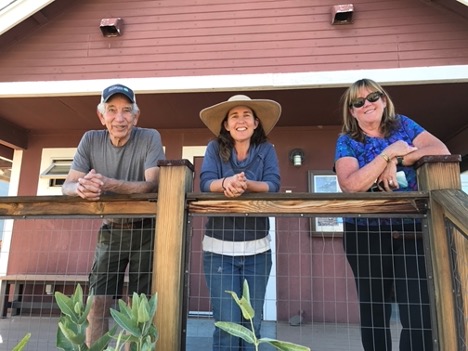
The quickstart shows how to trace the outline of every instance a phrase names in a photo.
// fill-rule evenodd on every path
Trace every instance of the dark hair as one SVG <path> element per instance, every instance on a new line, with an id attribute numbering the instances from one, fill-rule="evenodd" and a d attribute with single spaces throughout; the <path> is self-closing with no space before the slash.
<path id="1" fill-rule="evenodd" d="M 342 134 L 349 134 L 354 139 L 363 142 L 365 138 L 365 135 L 359 126 L 357 121 L 351 114 L 350 110 L 352 107 L 351 102 L 358 97 L 359 92 L 363 87 L 373 92 L 378 91 L 383 94 L 381 98 L 386 100 L 386 106 L 384 110 L 380 126 L 380 131 L 386 138 L 395 130 L 399 127 L 399 121 L 395 112 L 394 104 L 386 91 L 376 82 L 370 79 L 361 79 L 352 84 L 341 97 L 343 120 Z"/>
<path id="2" fill-rule="evenodd" d="M 228 117 L 227 114 L 222 121 L 219 135 L 217 138 L 219 145 L 219 154 L 223 162 L 227 162 L 230 158 L 235 144 L 234 140 L 230 134 L 226 129 L 224 125 Z M 267 141 L 267 137 L 260 119 L 256 115 L 255 111 L 252 110 L 254 118 L 258 123 L 258 125 L 253 134 L 251 138 L 251 144 L 258 145 Z"/>

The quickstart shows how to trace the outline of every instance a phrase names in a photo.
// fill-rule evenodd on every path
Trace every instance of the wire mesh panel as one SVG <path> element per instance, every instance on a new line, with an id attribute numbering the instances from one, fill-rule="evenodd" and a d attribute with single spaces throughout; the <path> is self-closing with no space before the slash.
<path id="1" fill-rule="evenodd" d="M 3 236 L 3 244 L 0 257 L 1 301 L 2 318 L 0 322 L 0 350 L 11 350 L 28 333 L 32 334 L 25 350 L 57 350 L 56 338 L 60 313 L 55 297 L 56 291 L 71 297 L 79 283 L 83 290 L 85 301 L 89 293 L 89 275 L 103 235 L 111 235 L 116 245 L 107 252 L 115 257 L 112 269 L 97 273 L 102 275 L 102 288 L 108 290 L 113 302 L 111 306 L 115 308 L 118 299 L 125 299 L 129 284 L 134 281 L 127 262 L 141 261 L 139 255 L 145 255 L 141 248 L 147 246 L 147 256 L 152 259 L 154 242 L 151 238 L 154 234 L 154 219 L 146 219 L 136 218 L 125 224 L 103 224 L 103 220 L 90 218 L 70 219 L 47 218 L 49 219 L 24 219 L 6 220 Z M 151 292 L 152 261 L 148 261 L 147 266 L 132 267 L 137 273 L 149 277 L 148 296 Z M 107 323 L 113 324 L 111 318 L 105 317 Z M 153 223 L 146 227 L 145 221 L 149 220 Z M 109 285 L 114 280 L 121 283 Z M 117 236 L 122 240 L 114 240 Z M 148 241 L 145 246 L 141 243 Z M 101 294 L 97 291 L 94 295 Z"/>
<path id="2" fill-rule="evenodd" d="M 455 305 L 457 320 L 458 335 L 459 335 L 457 342 L 459 350 L 468 350 L 468 330 L 465 329 L 468 324 L 468 257 L 468 236 L 459 231 L 453 224 L 447 221 L 448 235 L 452 265 L 453 277 L 453 281 L 455 300 Z"/>
<path id="3" fill-rule="evenodd" d="M 236 311 L 232 296 L 225 292 L 224 279 L 232 282 L 235 275 L 226 274 L 226 262 L 217 256 L 237 256 L 231 262 L 231 267 L 267 267 L 265 271 L 255 273 L 250 285 L 252 299 L 259 291 L 266 293 L 256 315 L 262 319 L 259 336 L 272 338 L 308 346 L 313 350 L 363 350 L 361 336 L 368 333 L 367 340 L 376 341 L 379 334 L 396 349 L 403 338 L 422 341 L 416 337 L 430 331 L 426 324 L 429 303 L 425 300 L 428 288 L 424 288 L 426 267 L 431 268 L 428 255 L 422 254 L 429 223 L 423 214 L 409 214 L 402 220 L 393 214 L 366 216 L 320 212 L 320 217 L 293 212 L 306 207 L 309 200 L 285 198 L 285 203 L 273 202 L 270 208 L 283 210 L 282 215 L 254 214 L 238 209 L 269 210 L 268 200 L 235 200 L 221 203 L 234 212 L 217 211 L 215 198 L 190 207 L 201 212 L 190 215 L 187 236 L 187 269 L 181 265 L 181 272 L 186 274 L 187 299 L 177 299 L 177 303 L 187 307 L 187 324 L 185 348 L 189 350 L 211 350 L 214 339 L 214 297 L 222 297 L 231 302 L 230 311 Z M 70 296 L 79 282 L 88 294 L 88 279 L 102 221 L 96 217 L 64 218 L 26 218 L 5 221 L 0 261 L 1 303 L 3 317 L 0 321 L 0 350 L 11 350 L 24 335 L 29 332 L 33 335 L 25 350 L 54 350 L 59 313 L 52 294 L 59 291 Z M 460 323 L 466 318 L 466 235 L 452 228 L 450 238 L 453 251 L 451 256 L 457 296 L 457 313 Z M 207 239 L 207 226 L 214 225 L 222 234 L 234 225 L 232 217 L 249 220 L 252 225 L 244 238 L 253 237 L 254 246 L 242 243 L 244 251 L 214 235 Z M 461 329 L 458 345 L 466 347 L 466 335 Z M 155 274 L 165 275 L 168 264 Z M 363 310 L 367 315 L 367 324 L 362 324 Z M 384 271 L 386 275 L 382 279 L 374 274 Z M 378 316 L 387 324 L 382 326 L 377 323 Z M 236 287 L 239 298 L 244 291 Z M 217 222 L 208 222 L 211 217 L 217 217 Z M 158 216 L 158 224 L 166 217 Z M 398 201 L 391 198 L 392 207 Z M 336 200 L 330 200 L 334 206 L 338 206 Z M 350 215 L 359 218 L 352 222 Z M 113 228 L 118 232 L 127 228 Z M 318 199 L 323 206 L 323 196 Z M 115 297 L 122 296 L 116 290 Z M 161 299 L 160 306 L 167 300 Z M 263 218 L 257 222 L 254 217 Z"/>
<path id="4" fill-rule="evenodd" d="M 27 333 L 31 333 L 31 338 L 24 350 L 56 350 L 55 341 L 60 311 L 55 302 L 54 293 L 58 291 L 68 295 L 72 294 L 77 284 L 80 284 L 87 294 L 87 281 L 96 243 L 96 235 L 100 224 L 100 220 L 84 219 L 17 219 L 6 220 L 3 233 L 3 243 L 0 258 L 1 265 L 2 287 L 1 302 L 3 318 L 0 322 L 0 350 L 11 350 Z"/>
<path id="5" fill-rule="evenodd" d="M 400 220 L 389 220 L 381 223 L 378 219 L 362 219 L 363 223 L 367 223 L 367 233 L 356 235 L 346 223 L 332 231 L 323 227 L 317 232 L 316 218 L 298 217 L 270 217 L 271 228 L 269 237 L 273 239 L 273 268 L 270 272 L 263 312 L 262 336 L 297 343 L 309 347 L 313 350 L 363 350 L 361 335 L 371 334 L 370 339 L 385 338 L 374 342 L 398 348 L 400 336 L 412 338 L 427 329 L 431 341 L 430 320 L 421 227 L 414 219 L 406 219 L 407 224 L 403 227 Z M 214 321 L 207 284 L 207 278 L 203 271 L 203 255 L 201 243 L 204 238 L 206 218 L 194 216 L 191 220 L 192 240 L 189 275 L 189 316 L 187 345 L 190 351 L 191 340 L 196 340 L 209 350 L 213 341 Z M 349 247 L 360 235 L 365 239 L 359 239 L 360 250 L 343 250 L 347 241 Z M 360 325 L 361 310 L 368 314 L 370 325 Z M 406 324 L 413 332 L 403 332 L 400 318 L 404 318 Z M 369 296 L 369 287 L 380 290 Z M 421 308 L 418 297 L 424 297 Z M 361 276 L 357 280 L 352 269 Z M 413 300 L 405 301 L 414 292 Z M 430 344 L 422 349 L 430 350 Z M 416 267 L 414 272 L 408 267 Z M 402 316 L 401 307 L 406 314 Z M 231 297 L 225 292 L 225 298 Z M 361 299 L 358 292 L 361 288 Z"/>

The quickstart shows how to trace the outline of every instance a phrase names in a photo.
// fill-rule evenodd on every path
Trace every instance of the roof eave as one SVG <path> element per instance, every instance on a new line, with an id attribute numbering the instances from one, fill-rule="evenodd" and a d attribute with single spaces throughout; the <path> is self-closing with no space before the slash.
<path id="1" fill-rule="evenodd" d="M 7 6 L 0 11 L 0 35 L 6 32 L 34 14 L 55 1 L 56 0 L 14 0 Z"/>

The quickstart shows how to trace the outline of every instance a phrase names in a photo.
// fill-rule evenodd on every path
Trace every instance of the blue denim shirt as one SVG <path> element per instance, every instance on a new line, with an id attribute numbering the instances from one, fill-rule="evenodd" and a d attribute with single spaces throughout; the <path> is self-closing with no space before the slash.
<path id="1" fill-rule="evenodd" d="M 215 180 L 231 176 L 240 172 L 244 172 L 248 180 L 263 181 L 269 185 L 269 192 L 278 192 L 280 188 L 280 177 L 279 166 L 277 156 L 273 145 L 268 142 L 257 145 L 251 145 L 247 158 L 242 161 L 238 161 L 236 152 L 233 150 L 231 158 L 228 162 L 223 162 L 219 155 L 219 145 L 217 140 L 213 140 L 208 144 L 201 169 L 200 180 L 201 191 L 206 192 L 210 192 L 210 184 Z"/>
<path id="2" fill-rule="evenodd" d="M 248 180 L 263 181 L 267 183 L 269 187 L 269 192 L 277 192 L 280 188 L 280 177 L 278 159 L 273 145 L 268 142 L 257 145 L 251 145 L 246 159 L 242 161 L 237 161 L 237 155 L 234 149 L 229 162 L 223 162 L 219 154 L 219 145 L 217 140 L 213 140 L 208 145 L 201 169 L 200 180 L 200 187 L 202 192 L 210 192 L 210 185 L 213 181 L 239 173 L 244 172 Z M 206 225 L 206 230 L 205 235 L 221 240 L 232 241 L 248 241 L 261 239 L 268 235 L 269 223 L 267 217 L 233 217 L 210 217 Z"/>

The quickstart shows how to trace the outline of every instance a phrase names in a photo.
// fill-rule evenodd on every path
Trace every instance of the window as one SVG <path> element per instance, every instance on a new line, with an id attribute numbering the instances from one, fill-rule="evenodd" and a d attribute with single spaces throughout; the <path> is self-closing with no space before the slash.
<path id="1" fill-rule="evenodd" d="M 42 172 L 40 176 L 43 177 L 54 179 L 65 179 L 70 169 L 72 161 L 72 159 L 66 159 L 64 160 L 52 160 L 52 162 L 48 168 L 43 172 Z"/>
<path id="2" fill-rule="evenodd" d="M 77 148 L 44 148 L 42 152 L 41 164 L 38 185 L 37 195 L 62 195 L 61 187 L 69 171 L 76 149 Z"/>

